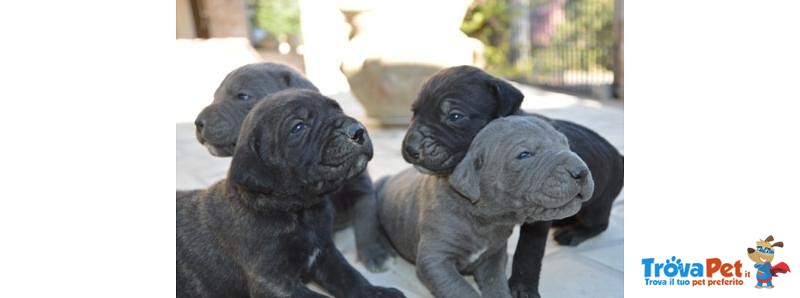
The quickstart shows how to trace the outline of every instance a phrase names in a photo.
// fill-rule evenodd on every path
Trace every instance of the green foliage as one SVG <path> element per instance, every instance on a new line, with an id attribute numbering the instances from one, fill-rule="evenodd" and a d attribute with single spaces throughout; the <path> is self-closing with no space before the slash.
<path id="1" fill-rule="evenodd" d="M 270 34 L 275 38 L 284 38 L 299 34 L 300 30 L 300 16 L 298 0 L 248 0 L 251 7 L 255 8 L 255 13 L 253 17 L 254 25 L 259 27 Z"/>
<path id="2" fill-rule="evenodd" d="M 511 49 L 509 28 L 510 20 L 509 8 L 505 0 L 478 0 L 473 3 L 469 9 L 461 28 L 462 32 L 481 41 L 484 45 L 484 55 L 486 62 L 487 71 L 504 76 L 511 76 L 516 73 L 508 60 L 508 53 Z"/>
<path id="3" fill-rule="evenodd" d="M 613 68 L 612 50 L 614 41 L 613 36 L 613 0 L 566 0 L 564 8 L 565 19 L 552 22 L 555 27 L 552 35 L 546 44 L 538 44 L 532 41 L 530 54 L 521 53 L 518 61 L 509 61 L 510 50 L 516 46 L 511 44 L 510 31 L 510 22 L 515 12 L 509 10 L 506 0 L 476 0 L 468 12 L 461 28 L 468 36 L 481 40 L 485 46 L 484 52 L 488 71 L 503 76 L 528 81 L 542 76 L 557 75 L 564 71 L 574 70 L 593 71 L 605 71 Z M 539 6 L 555 2 L 554 0 L 530 0 L 531 12 Z"/>

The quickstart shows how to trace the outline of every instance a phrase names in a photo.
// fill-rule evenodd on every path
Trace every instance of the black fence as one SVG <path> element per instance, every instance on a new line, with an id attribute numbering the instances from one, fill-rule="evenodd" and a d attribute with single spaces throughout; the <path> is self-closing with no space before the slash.
<path id="1" fill-rule="evenodd" d="M 531 0 L 529 4 L 531 71 L 530 79 L 532 84 L 556 90 L 602 97 L 617 97 L 613 89 L 616 63 L 615 54 L 616 36 L 615 32 L 614 0 Z"/>
<path id="2" fill-rule="evenodd" d="M 622 0 L 508 0 L 510 43 L 508 62 L 514 67 L 517 80 L 548 89 L 582 95 L 606 98 L 622 96 L 621 87 L 622 61 L 617 49 L 621 47 L 622 37 Z"/>

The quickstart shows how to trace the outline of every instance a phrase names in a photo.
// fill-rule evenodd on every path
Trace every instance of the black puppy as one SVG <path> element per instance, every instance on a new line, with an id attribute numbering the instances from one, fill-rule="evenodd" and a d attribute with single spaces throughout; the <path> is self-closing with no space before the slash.
<path id="1" fill-rule="evenodd" d="M 403 297 L 397 290 L 373 286 L 348 264 L 332 242 L 333 211 L 327 194 L 341 187 L 345 181 L 362 173 L 373 154 L 371 142 L 362 125 L 344 114 L 336 102 L 312 91 L 291 89 L 273 95 L 256 106 L 244 120 L 235 148 L 227 178 L 204 190 L 177 192 L 176 211 L 177 297 L 325 297 L 308 289 L 303 283 L 309 278 L 337 297 Z"/>
<path id="2" fill-rule="evenodd" d="M 414 116 L 403 142 L 402 154 L 405 160 L 415 165 L 417 169 L 425 173 L 440 175 L 449 175 L 465 155 L 473 138 L 492 119 L 515 114 L 526 114 L 519 109 L 524 95 L 510 84 L 477 68 L 469 66 L 460 66 L 442 70 L 430 78 L 423 86 L 412 106 Z M 574 246 L 604 231 L 608 226 L 611 206 L 623 187 L 623 156 L 606 140 L 592 130 L 569 121 L 550 119 L 549 123 L 568 138 L 570 149 L 586 162 L 596 185 L 592 198 L 583 204 L 581 210 L 574 216 L 555 222 L 563 227 L 555 233 L 555 239 L 559 244 Z M 522 225 L 520 238 L 514 258 L 512 276 L 509 281 L 513 296 L 518 297 L 538 297 L 538 281 L 550 222 L 535 222 Z"/>
<path id="3" fill-rule="evenodd" d="M 222 157 L 231 156 L 243 121 L 248 112 L 260 101 L 268 99 L 270 95 L 285 89 L 296 88 L 318 91 L 316 87 L 299 72 L 288 66 L 279 63 L 265 62 L 244 65 L 230 72 L 224 79 L 215 92 L 213 102 L 201 111 L 195 121 L 197 139 L 212 155 Z M 365 261 L 365 266 L 371 270 L 386 270 L 367 260 L 386 259 L 388 251 L 382 248 L 387 240 L 380 236 L 377 219 L 373 219 L 372 181 L 367 170 L 363 173 L 349 180 L 339 189 L 330 194 L 335 212 L 334 225 L 336 230 L 347 227 L 355 218 L 354 231 L 360 259 Z M 371 215 L 355 216 L 359 213 L 367 213 Z M 378 253 L 372 256 L 368 253 Z"/>

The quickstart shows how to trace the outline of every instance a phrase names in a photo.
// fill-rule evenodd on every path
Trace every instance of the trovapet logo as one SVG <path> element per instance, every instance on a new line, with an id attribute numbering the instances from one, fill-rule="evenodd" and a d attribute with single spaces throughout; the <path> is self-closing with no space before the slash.
<path id="1" fill-rule="evenodd" d="M 726 285 L 740 286 L 744 284 L 742 277 L 749 277 L 750 273 L 748 271 L 742 272 L 742 263 L 738 260 L 732 263 L 724 262 L 718 258 L 709 258 L 702 262 L 684 262 L 680 259 L 673 256 L 664 262 L 656 262 L 654 258 L 645 258 L 641 260 L 644 267 L 644 280 L 646 285 L 679 286 L 701 286 Z"/>
<path id="2" fill-rule="evenodd" d="M 687 262 L 674 256 L 667 258 L 662 262 L 658 261 L 654 258 L 643 258 L 641 263 L 643 267 L 643 275 L 645 284 L 649 286 L 685 286 L 689 287 L 702 286 L 710 287 L 715 286 L 745 286 L 745 279 L 756 278 L 755 288 L 774 288 L 772 279 L 780 274 L 791 272 L 789 266 L 783 262 L 772 265 L 775 254 L 775 248 L 781 248 L 785 245 L 782 241 L 774 242 L 774 238 L 770 235 L 766 239 L 756 241 L 756 248 L 747 248 L 747 255 L 751 261 L 755 262 L 754 267 L 757 271 L 751 275 L 751 271 L 743 268 L 742 260 L 723 260 L 719 258 L 710 258 L 697 262 Z"/>

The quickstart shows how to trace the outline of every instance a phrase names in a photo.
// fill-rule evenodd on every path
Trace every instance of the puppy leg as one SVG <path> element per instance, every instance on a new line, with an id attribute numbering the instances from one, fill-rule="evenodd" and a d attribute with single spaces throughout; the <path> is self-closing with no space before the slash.
<path id="1" fill-rule="evenodd" d="M 297 280 L 292 281 L 284 279 L 269 278 L 262 276 L 249 277 L 248 282 L 250 297 L 293 297 L 316 298 L 326 298 L 327 296 L 314 292 L 309 289 Z"/>
<path id="2" fill-rule="evenodd" d="M 476 298 L 481 296 L 475 290 L 463 277 L 458 271 L 455 263 L 451 256 L 445 253 L 442 253 L 426 244 L 433 241 L 425 241 L 424 239 L 420 241 L 416 262 L 417 268 L 417 274 L 420 279 L 432 293 L 436 297 L 469 298 Z"/>
<path id="3" fill-rule="evenodd" d="M 352 267 L 330 241 L 322 250 L 312 265 L 311 272 L 313 280 L 335 297 L 405 297 L 401 292 L 395 289 L 372 286 L 361 274 Z"/>
<path id="4" fill-rule="evenodd" d="M 558 244 L 569 246 L 576 246 L 584 241 L 601 233 L 607 229 L 609 222 L 610 213 L 614 200 L 619 193 L 619 188 L 612 187 L 610 192 L 608 188 L 598 195 L 596 195 L 575 215 L 576 221 L 574 225 L 560 228 L 555 232 L 554 237 Z"/>
<path id="5" fill-rule="evenodd" d="M 385 272 L 388 268 L 386 265 L 388 259 L 394 257 L 396 253 L 385 234 L 380 225 L 380 221 L 378 215 L 379 209 L 378 199 L 370 183 L 370 191 L 363 195 L 356 204 L 356 216 L 354 222 L 354 228 L 358 260 L 362 262 L 367 269 L 372 272 Z"/>
<path id="6" fill-rule="evenodd" d="M 512 275 L 509 280 L 509 284 L 512 296 L 516 298 L 536 298 L 540 297 L 538 290 L 541 267 L 545 249 L 548 233 L 551 223 L 548 221 L 538 221 L 540 222 L 527 223 L 522 225 L 520 231 L 520 236 L 516 250 L 513 258 L 512 271 Z"/>
<path id="7" fill-rule="evenodd" d="M 337 231 L 345 228 L 349 226 L 353 223 L 357 214 L 357 205 L 359 201 L 366 199 L 372 194 L 372 181 L 366 169 L 363 173 L 350 180 L 339 190 L 331 194 L 331 199 L 335 212 L 334 230 Z"/>
<path id="8" fill-rule="evenodd" d="M 506 280 L 505 270 L 507 261 L 506 244 L 501 249 L 489 256 L 475 269 L 474 276 L 476 281 L 482 292 L 482 297 L 490 297 L 511 298 L 509 286 Z"/>

